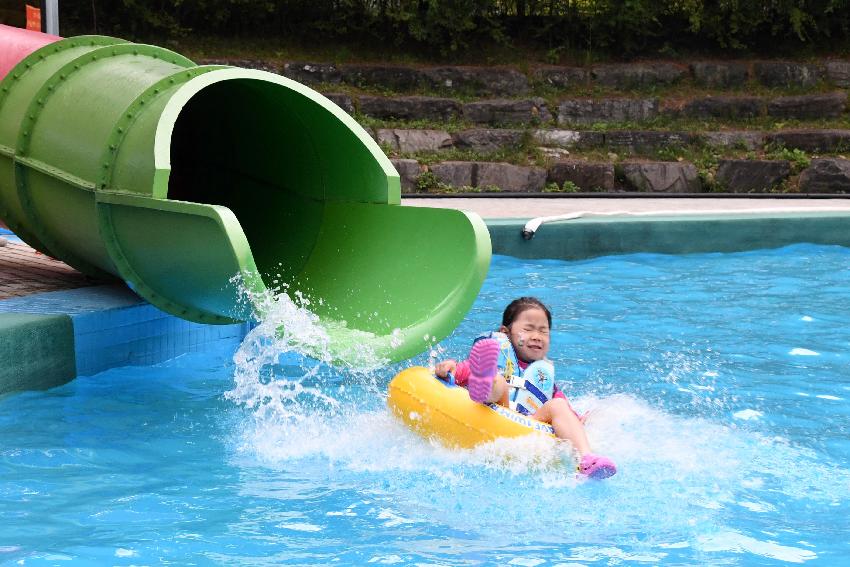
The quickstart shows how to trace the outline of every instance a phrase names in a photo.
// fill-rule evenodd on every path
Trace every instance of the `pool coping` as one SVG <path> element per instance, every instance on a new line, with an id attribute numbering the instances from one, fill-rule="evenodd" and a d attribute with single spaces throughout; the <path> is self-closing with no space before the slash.
<path id="1" fill-rule="evenodd" d="M 207 325 L 188 322 L 160 311 L 122 285 L 103 285 L 76 289 L 44 292 L 0 301 L 0 357 L 9 359 L 0 366 L 0 396 L 27 389 L 46 389 L 61 385 L 75 378 L 122 366 L 155 364 L 189 352 L 203 351 L 224 344 L 237 346 L 249 331 L 252 324 Z M 530 240 L 523 238 L 522 230 L 530 218 L 485 218 L 491 237 L 493 253 L 527 259 L 553 259 L 578 260 L 607 255 L 639 253 L 681 254 L 713 252 L 733 252 L 780 247 L 802 242 L 850 247 L 850 211 L 830 211 L 767 211 L 760 213 L 731 211 L 721 215 L 693 211 L 676 214 L 642 214 L 630 216 L 596 216 L 592 213 L 574 219 L 544 223 Z"/>
<path id="2" fill-rule="evenodd" d="M 850 246 L 850 211 L 828 211 L 794 212 L 777 211 L 762 214 L 734 212 L 721 215 L 694 213 L 671 215 L 650 214 L 618 217 L 589 215 L 574 219 L 545 223 L 538 228 L 530 240 L 523 237 L 522 230 L 530 219 L 524 218 L 487 219 L 494 253 L 522 258 L 577 260 L 607 255 L 639 253 L 681 254 L 719 252 L 737 252 L 768 248 L 776 248 L 797 243 L 804 243 Z"/>

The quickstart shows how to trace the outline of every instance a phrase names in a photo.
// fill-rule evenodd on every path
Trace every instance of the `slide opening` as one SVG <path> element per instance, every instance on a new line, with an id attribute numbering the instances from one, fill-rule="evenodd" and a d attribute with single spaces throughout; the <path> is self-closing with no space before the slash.
<path id="1" fill-rule="evenodd" d="M 248 240 L 257 266 L 267 286 L 273 288 L 292 281 L 304 266 L 315 244 L 321 224 L 326 185 L 323 173 L 329 161 L 318 154 L 311 131 L 292 107 L 291 100 L 298 96 L 277 85 L 249 79 L 239 79 L 212 84 L 194 95 L 180 113 L 171 139 L 171 169 L 168 197 L 172 199 L 225 206 L 236 215 Z"/>
<path id="2" fill-rule="evenodd" d="M 308 96 L 301 85 L 251 78 L 227 78 L 201 88 L 181 109 L 171 138 L 171 168 L 168 193 L 170 199 L 225 206 L 235 214 L 247 238 L 258 269 L 267 286 L 274 289 L 294 283 L 307 264 L 319 240 L 327 201 L 385 203 L 397 184 L 395 173 L 379 149 L 357 125 L 331 102 L 314 94 Z"/>

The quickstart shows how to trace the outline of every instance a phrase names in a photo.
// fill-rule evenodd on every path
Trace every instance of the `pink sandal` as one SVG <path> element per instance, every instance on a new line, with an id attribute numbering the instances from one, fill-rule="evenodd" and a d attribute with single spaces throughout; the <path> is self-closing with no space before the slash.
<path id="1" fill-rule="evenodd" d="M 578 467 L 578 472 L 592 479 L 601 480 L 614 475 L 617 471 L 616 466 L 612 460 L 606 457 L 593 454 L 586 454 L 582 457 Z"/>
<path id="2" fill-rule="evenodd" d="M 499 341 L 495 339 L 483 339 L 474 343 L 468 358 L 470 370 L 470 375 L 467 386 L 470 398 L 474 401 L 480 403 L 486 403 L 492 390 L 494 380 L 498 371 L 499 348 Z"/>

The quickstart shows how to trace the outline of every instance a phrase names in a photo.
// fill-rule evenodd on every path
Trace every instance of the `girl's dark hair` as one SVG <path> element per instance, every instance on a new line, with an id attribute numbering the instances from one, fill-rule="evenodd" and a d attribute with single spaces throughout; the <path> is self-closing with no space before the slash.
<path id="1" fill-rule="evenodd" d="M 548 308 L 538 299 L 534 297 L 521 297 L 512 301 L 504 310 L 502 320 L 502 326 L 509 327 L 521 313 L 527 310 L 537 308 L 543 310 L 547 318 L 549 326 L 552 327 L 552 317 Z"/>

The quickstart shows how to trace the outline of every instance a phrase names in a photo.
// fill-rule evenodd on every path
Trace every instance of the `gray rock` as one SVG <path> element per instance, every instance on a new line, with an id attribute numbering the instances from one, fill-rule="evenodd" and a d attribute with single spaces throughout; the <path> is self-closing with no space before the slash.
<path id="1" fill-rule="evenodd" d="M 840 60 L 828 60 L 825 65 L 827 79 L 837 86 L 844 88 L 850 87 L 850 61 Z"/>
<path id="2" fill-rule="evenodd" d="M 720 160 L 715 179 L 725 189 L 734 193 L 746 193 L 770 191 L 790 176 L 791 170 L 789 162 L 785 160 Z"/>
<path id="3" fill-rule="evenodd" d="M 198 65 L 226 65 L 248 69 L 260 70 L 270 72 L 276 74 L 281 74 L 281 65 L 275 61 L 248 59 L 214 58 L 216 59 L 202 59 L 198 61 Z"/>
<path id="4" fill-rule="evenodd" d="M 658 116 L 659 112 L 659 99 L 618 99 L 573 99 L 563 100 L 558 107 L 558 117 L 557 121 L 559 125 L 588 125 L 604 122 L 624 122 L 631 121 L 640 122 L 650 120 Z"/>
<path id="5" fill-rule="evenodd" d="M 590 77 L 590 72 L 586 69 L 575 67 L 545 67 L 534 70 L 533 77 L 536 82 L 558 88 L 569 88 L 587 83 Z"/>
<path id="6" fill-rule="evenodd" d="M 704 132 L 702 135 L 706 143 L 712 146 L 735 148 L 750 150 L 754 150 L 762 148 L 765 142 L 765 136 L 763 132 L 741 131 L 716 131 L 714 132 Z"/>
<path id="7" fill-rule="evenodd" d="M 415 68 L 399 66 L 350 64 L 339 67 L 341 80 L 347 84 L 360 87 L 378 87 L 394 91 L 409 91 L 426 86 L 428 83 L 427 79 L 421 71 Z"/>
<path id="8" fill-rule="evenodd" d="M 538 98 L 519 100 L 490 100 L 467 103 L 463 105 L 463 117 L 474 123 L 493 125 L 510 124 L 544 123 L 551 121 L 552 117 L 543 98 Z"/>
<path id="9" fill-rule="evenodd" d="M 567 159 L 570 155 L 570 150 L 562 148 L 556 147 L 538 146 L 536 150 L 539 150 L 540 154 L 544 159 L 551 160 L 560 160 Z"/>
<path id="10" fill-rule="evenodd" d="M 519 96 L 527 94 L 530 89 L 527 77 L 515 69 L 507 68 L 477 67 L 437 67 L 439 68 L 423 69 L 421 73 L 430 86 L 441 91 L 501 96 Z"/>
<path id="11" fill-rule="evenodd" d="M 802 172 L 799 182 L 799 188 L 801 193 L 850 193 L 850 160 L 837 158 L 813 159 L 808 168 Z"/>
<path id="12" fill-rule="evenodd" d="M 355 111 L 355 107 L 352 98 L 348 95 L 340 93 L 324 93 L 324 96 L 329 99 L 346 112 L 353 115 Z"/>
<path id="13" fill-rule="evenodd" d="M 402 191 L 407 192 L 414 192 L 418 189 L 417 181 L 422 172 L 422 167 L 415 159 L 391 159 L 390 161 L 399 173 Z"/>
<path id="14" fill-rule="evenodd" d="M 825 94 L 781 97 L 771 100 L 768 104 L 768 115 L 781 118 L 808 119 L 829 118 L 837 118 L 844 112 L 848 95 L 844 92 L 834 92 Z"/>
<path id="15" fill-rule="evenodd" d="M 526 167 L 503 163 L 498 163 L 478 162 L 477 175 L 474 186 L 481 188 L 496 187 L 507 192 L 539 192 L 545 186 L 547 175 L 546 169 L 538 167 Z"/>
<path id="16" fill-rule="evenodd" d="M 748 64 L 741 62 L 694 62 L 689 66 L 694 77 L 694 81 L 699 85 L 714 88 L 730 88 L 739 87 L 745 84 L 749 78 L 749 71 Z"/>
<path id="17" fill-rule="evenodd" d="M 555 129 L 553 130 L 536 130 L 533 134 L 534 142 L 540 145 L 567 148 L 574 148 L 581 149 L 602 147 L 605 143 L 605 136 L 604 132 Z"/>
<path id="18" fill-rule="evenodd" d="M 763 115 L 765 111 L 765 102 L 759 97 L 731 97 L 719 96 L 694 99 L 684 104 L 680 112 L 684 116 L 694 118 L 716 118 L 731 119 L 750 118 Z"/>
<path id="19" fill-rule="evenodd" d="M 765 86 L 774 87 L 810 87 L 816 85 L 823 77 L 821 70 L 816 65 L 784 61 L 763 61 L 754 63 L 754 74 L 757 80 Z"/>
<path id="20" fill-rule="evenodd" d="M 648 131 L 627 131 L 609 131 L 604 133 L 605 145 L 609 148 L 620 151 L 626 151 L 634 153 L 650 153 L 663 148 L 680 147 L 693 144 L 698 138 L 695 134 L 683 132 Z"/>
<path id="21" fill-rule="evenodd" d="M 703 188 L 699 180 L 697 170 L 693 164 L 677 162 L 647 162 L 643 163 L 624 163 L 621 168 L 629 185 L 636 190 L 645 192 L 689 193 L 702 192 Z"/>
<path id="22" fill-rule="evenodd" d="M 453 187 L 497 188 L 502 191 L 515 192 L 529 192 L 542 190 L 546 181 L 546 170 L 538 167 L 525 167 L 504 163 L 448 161 L 431 165 L 429 169 L 439 181 Z"/>
<path id="23" fill-rule="evenodd" d="M 453 187 L 473 187 L 477 172 L 478 163 L 474 162 L 454 161 L 447 161 L 430 165 L 428 169 L 440 182 Z"/>
<path id="24" fill-rule="evenodd" d="M 522 141 L 524 131 L 512 129 L 471 129 L 455 133 L 452 138 L 454 145 L 459 148 L 470 149 L 482 152 L 493 152 L 508 147 L 514 147 L 519 145 Z"/>
<path id="25" fill-rule="evenodd" d="M 591 73 L 596 82 L 605 86 L 624 89 L 639 87 L 647 87 L 672 84 L 682 79 L 687 74 L 684 67 L 670 63 L 635 63 L 629 64 L 602 65 L 593 67 Z"/>
<path id="26" fill-rule="evenodd" d="M 840 152 L 850 149 L 850 130 L 824 130 L 805 129 L 801 130 L 786 130 L 765 134 L 765 142 L 772 145 L 792 149 L 798 149 L 808 152 Z"/>
<path id="27" fill-rule="evenodd" d="M 461 114 L 461 105 L 456 101 L 444 98 L 415 96 L 390 98 L 369 96 L 361 96 L 359 100 L 361 113 L 377 118 L 390 119 L 394 118 L 412 120 L 419 119 L 450 120 L 457 117 Z"/>
<path id="28" fill-rule="evenodd" d="M 402 129 L 378 129 L 375 133 L 375 138 L 380 144 L 384 144 L 396 151 L 404 152 L 436 151 L 452 147 L 452 138 L 446 131 L 436 130 Z"/>
<path id="29" fill-rule="evenodd" d="M 549 168 L 547 180 L 562 186 L 565 181 L 570 181 L 584 191 L 613 191 L 615 186 L 615 174 L 614 165 L 610 163 L 589 162 L 581 161 L 562 161 L 554 164 Z"/>
<path id="30" fill-rule="evenodd" d="M 332 64 L 325 64 L 301 62 L 291 62 L 284 65 L 282 74 L 287 77 L 305 84 L 311 84 L 329 83 L 336 84 L 341 82 L 341 74 L 338 68 Z"/>

